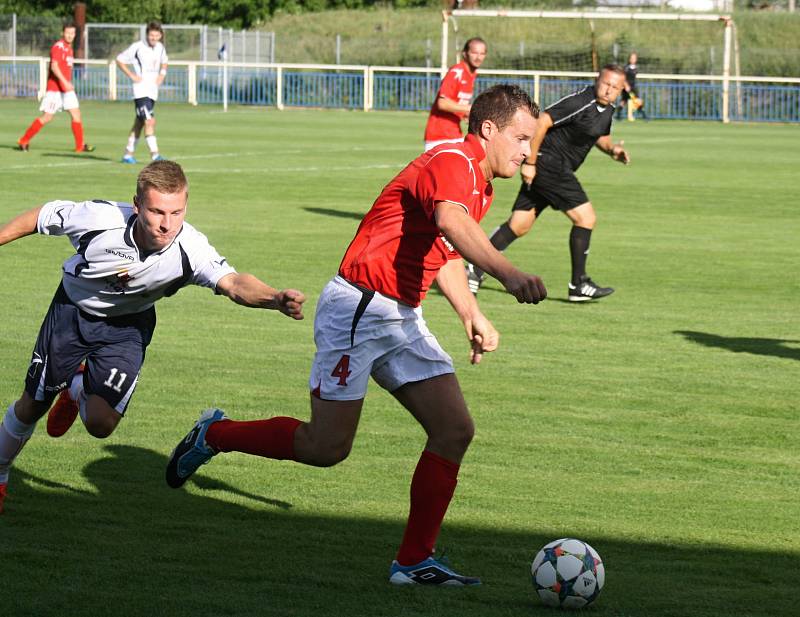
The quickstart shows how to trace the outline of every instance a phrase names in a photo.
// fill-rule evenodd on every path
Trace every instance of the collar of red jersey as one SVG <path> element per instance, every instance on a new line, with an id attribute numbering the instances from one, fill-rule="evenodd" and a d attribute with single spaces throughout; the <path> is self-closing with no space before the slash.
<path id="1" fill-rule="evenodd" d="M 469 153 L 479 162 L 483 160 L 486 156 L 486 153 L 479 139 L 475 135 L 468 133 L 464 141 L 469 150 Z"/>

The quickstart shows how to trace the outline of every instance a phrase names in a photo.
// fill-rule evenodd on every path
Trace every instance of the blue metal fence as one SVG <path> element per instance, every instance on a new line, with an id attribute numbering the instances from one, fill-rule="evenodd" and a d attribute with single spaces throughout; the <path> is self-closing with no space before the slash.
<path id="1" fill-rule="evenodd" d="M 16 97 L 23 98 L 36 97 L 39 89 L 39 67 L 38 63 L 15 63 L 9 62 L 0 64 L 0 96 L 5 97 Z"/>
<path id="2" fill-rule="evenodd" d="M 360 109 L 364 103 L 364 75 L 362 71 L 344 70 L 283 70 L 281 99 L 285 106 Z M 722 120 L 722 82 L 652 80 L 639 82 L 638 89 L 649 117 L 656 119 Z M 729 97 L 730 116 L 732 120 L 774 122 L 800 122 L 800 85 L 749 82 L 742 84 L 731 83 Z M 427 73 L 376 73 L 373 80 L 372 107 L 379 110 L 426 110 L 432 104 L 440 83 L 438 71 Z M 278 103 L 277 69 L 228 67 L 228 101 L 233 104 L 270 106 Z M 38 62 L 0 62 L 0 97 L 36 97 L 39 85 Z M 107 100 L 109 95 L 108 70 L 106 65 L 77 65 L 75 71 L 76 92 L 81 99 Z M 223 68 L 197 66 L 197 102 L 201 104 L 221 104 L 223 100 Z M 189 67 L 172 66 L 159 92 L 159 100 L 167 102 L 183 102 L 189 99 Z M 544 108 L 566 95 L 592 82 L 571 78 L 542 77 L 539 84 L 540 105 Z M 535 81 L 532 77 L 507 77 L 483 76 L 476 81 L 476 93 L 498 83 L 514 83 L 533 94 Z M 132 98 L 131 81 L 117 69 L 117 98 L 123 100 Z"/>

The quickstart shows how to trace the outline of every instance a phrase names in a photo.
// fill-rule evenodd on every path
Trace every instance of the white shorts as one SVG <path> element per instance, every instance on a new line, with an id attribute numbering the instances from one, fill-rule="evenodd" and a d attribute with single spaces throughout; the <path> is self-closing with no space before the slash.
<path id="1" fill-rule="evenodd" d="M 79 109 L 78 99 L 74 90 L 69 92 L 49 91 L 46 92 L 40 106 L 40 111 L 51 114 L 55 114 L 64 110 Z"/>
<path id="2" fill-rule="evenodd" d="M 421 306 L 414 308 L 375 292 L 365 292 L 336 275 L 324 288 L 317 305 L 314 327 L 316 350 L 308 386 L 315 395 L 324 400 L 359 400 L 365 397 L 370 374 L 386 391 L 393 392 L 407 383 L 419 381 L 454 372 L 452 360 L 428 329 L 422 316 Z"/>
<path id="3" fill-rule="evenodd" d="M 427 141 L 424 142 L 424 151 L 426 152 L 431 149 L 441 144 L 450 143 L 462 143 L 464 140 L 463 136 L 462 138 L 448 139 L 443 140 Z"/>

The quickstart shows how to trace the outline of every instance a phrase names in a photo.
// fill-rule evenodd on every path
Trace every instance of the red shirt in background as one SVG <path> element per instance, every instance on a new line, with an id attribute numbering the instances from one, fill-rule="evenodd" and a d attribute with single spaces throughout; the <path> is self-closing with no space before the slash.
<path id="1" fill-rule="evenodd" d="M 47 82 L 47 91 L 58 91 L 63 92 L 64 88 L 52 70 L 52 65 L 58 65 L 62 75 L 68 82 L 72 82 L 72 73 L 74 58 L 72 46 L 63 39 L 59 39 L 51 48 L 50 53 L 50 69 Z"/>
<path id="2" fill-rule="evenodd" d="M 341 262 L 339 275 L 351 282 L 415 307 L 421 303 L 441 267 L 450 259 L 461 258 L 442 235 L 435 222 L 434 212 L 438 202 L 447 201 L 461 205 L 474 220 L 480 221 L 489 209 L 493 196 L 492 186 L 486 180 L 478 164 L 486 155 L 476 136 L 468 135 L 464 143 L 442 144 L 417 157 L 386 186 L 362 221 Z"/>
<path id="3" fill-rule="evenodd" d="M 450 68 L 443 79 L 430 113 L 426 127 L 424 141 L 435 141 L 447 139 L 457 139 L 462 137 L 460 121 L 466 115 L 440 111 L 437 107 L 438 99 L 442 97 L 458 103 L 468 103 L 472 100 L 474 82 L 476 78 L 477 72 L 471 72 L 468 64 L 463 61 Z"/>

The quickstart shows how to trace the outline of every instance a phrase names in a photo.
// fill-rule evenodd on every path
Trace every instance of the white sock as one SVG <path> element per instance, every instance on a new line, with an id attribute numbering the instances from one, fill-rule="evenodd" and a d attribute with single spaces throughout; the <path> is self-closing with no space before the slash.
<path id="1" fill-rule="evenodd" d="M 35 427 L 35 423 L 30 425 L 22 422 L 16 417 L 14 409 L 15 403 L 11 403 L 0 426 L 0 483 L 7 483 L 10 468 L 14 460 L 30 437 L 34 431 Z"/>
<path id="2" fill-rule="evenodd" d="M 132 133 L 129 137 L 126 148 L 126 152 L 131 155 L 134 153 L 139 140 Z"/>
<path id="3" fill-rule="evenodd" d="M 83 373 L 76 373 L 73 378 L 69 387 L 69 394 L 70 398 L 74 401 L 79 401 L 82 396 L 84 392 L 83 381 Z"/>
<path id="4" fill-rule="evenodd" d="M 152 155 L 158 155 L 158 149 L 157 140 L 155 135 L 149 135 L 145 137 L 145 139 L 148 146 Z"/>

